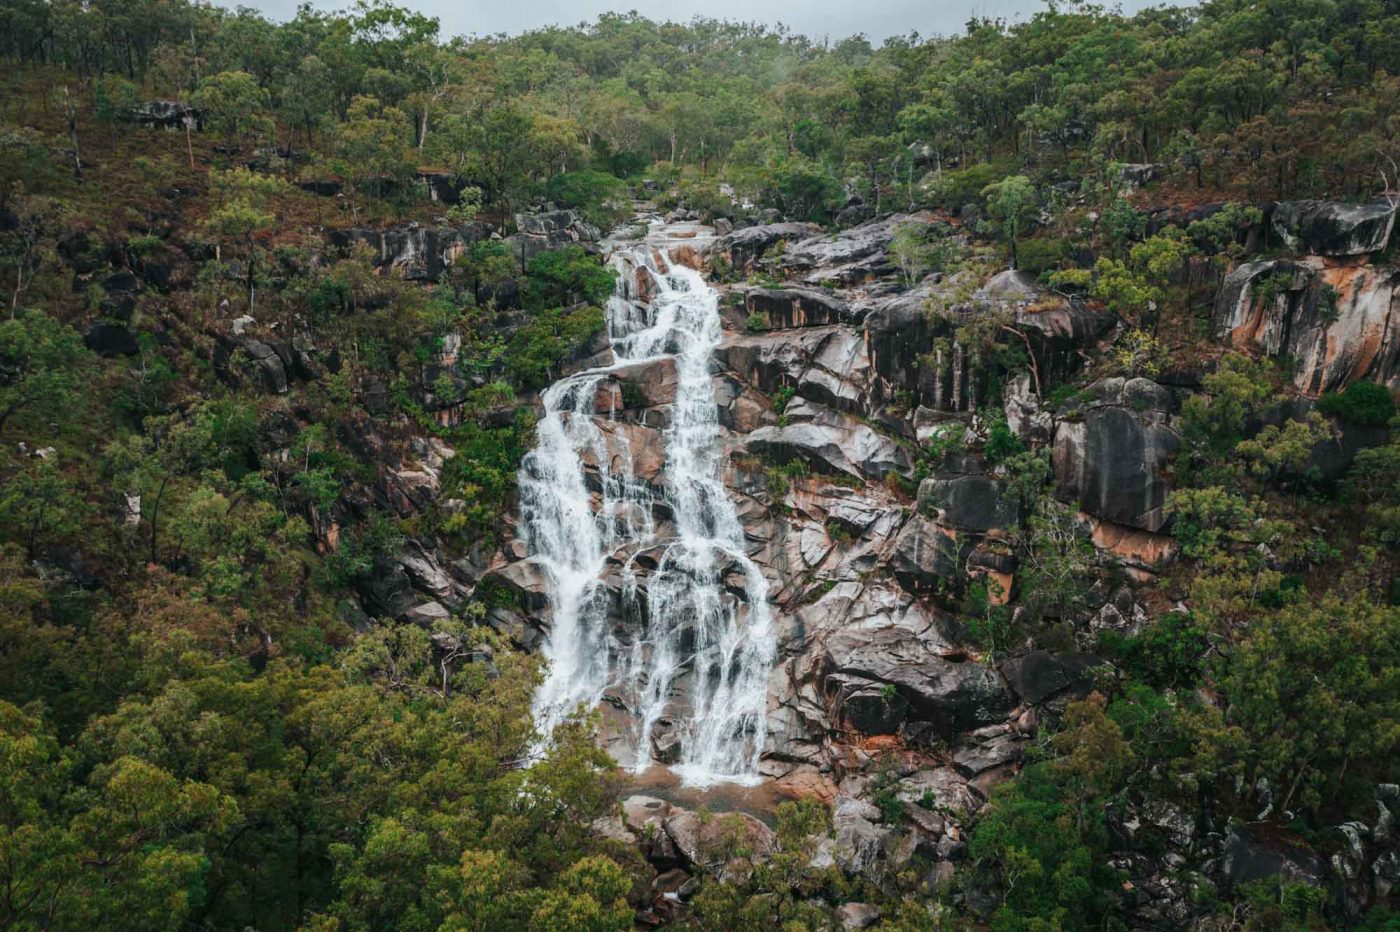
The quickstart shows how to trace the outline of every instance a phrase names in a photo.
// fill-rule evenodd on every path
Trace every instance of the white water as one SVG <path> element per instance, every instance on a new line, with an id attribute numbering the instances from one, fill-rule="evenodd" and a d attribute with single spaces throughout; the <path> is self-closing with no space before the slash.
<path id="1" fill-rule="evenodd" d="M 592 709 L 607 694 L 620 699 L 632 716 L 630 765 L 639 772 L 651 765 L 651 731 L 660 719 L 670 719 L 681 741 L 675 770 L 688 785 L 703 786 L 722 781 L 753 782 L 765 739 L 766 686 L 776 651 L 765 579 L 743 550 L 743 531 L 722 482 L 723 450 L 709 368 L 721 335 L 718 295 L 695 270 L 668 262 L 663 250 L 640 244 L 613 253 L 619 287 L 607 307 L 607 328 L 616 363 L 564 378 L 547 390 L 535 448 L 525 459 L 520 472 L 521 523 L 529 554 L 546 569 L 554 625 L 542 651 L 550 667 L 533 705 L 537 725 L 544 737 L 581 707 Z M 626 443 L 609 443 L 593 409 L 598 385 L 616 368 L 670 357 L 676 362 L 678 392 L 664 436 L 664 487 L 660 495 L 634 476 Z M 608 593 L 600 580 L 613 554 L 625 557 L 622 619 L 610 612 Z M 656 568 L 646 573 L 632 558 L 643 547 L 659 553 Z M 584 460 L 598 464 L 600 492 L 589 493 Z M 652 300 L 642 302 L 635 293 L 638 273 L 650 277 Z M 672 518 L 658 525 L 652 516 L 654 503 Z M 643 624 L 626 620 L 641 615 Z"/>

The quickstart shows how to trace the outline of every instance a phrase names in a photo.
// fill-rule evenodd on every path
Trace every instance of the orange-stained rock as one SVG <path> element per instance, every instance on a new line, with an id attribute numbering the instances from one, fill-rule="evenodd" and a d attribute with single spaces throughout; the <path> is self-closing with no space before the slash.
<path id="1" fill-rule="evenodd" d="M 1170 535 L 1144 531 L 1100 520 L 1081 512 L 1079 518 L 1089 521 L 1093 543 L 1099 548 L 1112 553 L 1122 559 L 1143 568 L 1157 570 L 1172 561 L 1178 548 L 1176 542 Z"/>

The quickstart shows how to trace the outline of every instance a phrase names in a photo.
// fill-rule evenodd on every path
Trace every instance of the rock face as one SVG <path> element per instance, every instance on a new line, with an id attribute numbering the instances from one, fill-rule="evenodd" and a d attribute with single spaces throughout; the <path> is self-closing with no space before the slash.
<path id="1" fill-rule="evenodd" d="M 1163 509 L 1168 491 L 1164 468 L 1179 446 L 1179 437 L 1167 422 L 1175 403 L 1169 391 L 1151 380 L 1139 379 L 1107 379 L 1090 386 L 1056 426 L 1052 461 L 1060 498 L 1076 502 L 1086 513 L 1114 523 L 1153 532 L 1160 530 L 1167 520 Z"/>
<path id="2" fill-rule="evenodd" d="M 1268 356 L 1293 360 L 1295 385 L 1314 396 L 1364 378 L 1390 385 L 1400 384 L 1400 341 L 1397 337 L 1397 284 L 1400 273 L 1393 269 L 1361 265 L 1331 265 L 1314 256 L 1297 260 L 1271 260 L 1241 264 L 1226 277 L 1216 301 L 1214 324 L 1217 336 L 1240 349 L 1256 348 Z"/>
<path id="3" fill-rule="evenodd" d="M 1274 231 L 1292 252 L 1324 256 L 1356 256 L 1385 250 L 1395 222 L 1396 206 L 1386 201 L 1358 205 L 1326 201 L 1302 200 L 1276 204 L 1270 220 Z"/>
<path id="4" fill-rule="evenodd" d="M 157 99 L 143 102 L 124 114 L 126 120 L 146 127 L 173 130 L 189 129 L 195 131 L 202 130 L 203 116 L 201 111 L 180 101 Z"/>
<path id="5" fill-rule="evenodd" d="M 744 228 L 717 238 L 711 246 L 711 255 L 721 257 L 737 270 L 748 268 L 765 253 L 780 242 L 807 240 L 821 232 L 821 227 L 810 223 L 775 223 Z"/>
<path id="6" fill-rule="evenodd" d="M 490 232 L 484 224 L 471 223 L 456 227 L 433 227 L 413 223 L 381 229 L 357 228 L 329 231 L 328 236 L 333 247 L 347 249 L 359 243 L 369 244 L 374 254 L 374 265 L 381 270 L 394 269 L 411 281 L 437 282 L 471 243 L 486 239 Z"/>
<path id="7" fill-rule="evenodd" d="M 1081 355 L 1112 325 L 1114 318 L 1110 314 L 1047 296 L 1018 272 L 1000 274 L 985 286 L 974 290 L 970 299 L 959 298 L 972 284 L 957 277 L 947 280 L 934 275 L 903 294 L 871 302 L 864 321 L 868 354 L 877 377 L 874 396 L 880 401 L 890 401 L 903 391 L 912 395 L 916 403 L 936 411 L 951 412 L 971 411 L 985 401 L 978 367 L 972 353 L 956 340 L 956 330 L 971 317 L 1010 311 L 1015 338 L 1023 340 L 1035 357 L 1040 379 L 1046 384 L 1077 369 Z"/>
<path id="8" fill-rule="evenodd" d="M 845 303 L 830 294 L 811 288 L 752 288 L 744 293 L 745 308 L 749 315 L 755 315 L 763 321 L 763 329 L 785 330 L 803 327 L 830 325 L 848 321 L 851 312 Z"/>

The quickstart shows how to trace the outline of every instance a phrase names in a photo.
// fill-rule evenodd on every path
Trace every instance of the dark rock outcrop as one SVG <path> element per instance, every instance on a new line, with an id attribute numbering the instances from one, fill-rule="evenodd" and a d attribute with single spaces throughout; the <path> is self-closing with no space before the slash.
<path id="1" fill-rule="evenodd" d="M 1396 206 L 1386 201 L 1378 201 L 1367 204 L 1351 204 L 1329 201 L 1302 200 L 1278 203 L 1272 211 L 1271 224 L 1274 231 L 1292 252 L 1324 256 L 1355 256 L 1382 251 L 1386 247 L 1395 222 Z"/>
<path id="2" fill-rule="evenodd" d="M 829 325 L 848 321 L 851 313 L 845 303 L 829 293 L 807 288 L 753 288 L 744 292 L 745 308 L 749 314 L 762 316 L 766 329 L 788 329 Z"/>
<path id="3" fill-rule="evenodd" d="M 809 223 L 786 222 L 760 225 L 739 229 L 714 241 L 710 248 L 710 255 L 721 257 L 737 270 L 746 269 L 779 242 L 795 242 L 808 239 L 823 232 L 819 226 Z"/>
<path id="4" fill-rule="evenodd" d="M 170 130 L 201 130 L 203 126 L 203 112 L 181 101 L 158 99 L 144 102 L 130 109 L 123 117 L 126 121 L 150 128 L 158 128 Z"/>
<path id="5" fill-rule="evenodd" d="M 1168 488 L 1164 469 L 1179 447 L 1179 437 L 1167 422 L 1175 403 L 1170 391 L 1147 379 L 1114 379 L 1103 380 L 1087 388 L 1079 401 L 1066 411 L 1056 428 L 1052 459 L 1059 497 L 1076 503 L 1088 514 L 1118 524 L 1153 532 L 1161 530 L 1166 522 L 1164 507 Z"/>
<path id="6" fill-rule="evenodd" d="M 84 343 L 91 350 L 100 356 L 108 358 L 126 355 L 134 355 L 140 352 L 140 348 L 134 336 L 126 326 L 112 323 L 99 322 L 93 324 L 84 336 Z"/>
<path id="7" fill-rule="evenodd" d="M 377 269 L 398 269 L 407 280 L 437 282 L 468 246 L 490 236 L 486 224 L 471 223 L 456 227 L 433 227 L 412 223 L 383 229 L 355 228 L 328 231 L 327 235 L 332 245 L 346 250 L 358 243 L 368 244 L 374 252 L 374 263 Z"/>

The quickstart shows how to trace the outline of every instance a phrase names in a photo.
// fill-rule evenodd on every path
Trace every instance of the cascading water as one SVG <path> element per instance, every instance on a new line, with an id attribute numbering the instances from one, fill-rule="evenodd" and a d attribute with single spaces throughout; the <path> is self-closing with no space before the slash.
<path id="1" fill-rule="evenodd" d="M 613 253 L 619 285 L 607 308 L 607 326 L 615 364 L 565 377 L 546 392 L 534 450 L 526 457 L 520 472 L 521 523 L 527 548 L 547 573 L 553 621 L 543 652 L 550 668 L 533 704 L 537 725 L 545 737 L 581 705 L 590 709 L 608 693 L 631 712 L 632 767 L 639 772 L 651 764 L 652 730 L 665 719 L 680 740 L 675 769 L 686 783 L 699 786 L 722 781 L 752 782 L 764 744 L 767 679 L 775 657 L 775 642 L 764 577 L 744 551 L 742 528 L 722 481 L 722 440 L 710 376 L 711 358 L 721 336 L 718 295 L 695 270 L 670 262 L 663 250 L 643 243 Z M 674 359 L 678 388 L 664 435 L 664 485 L 660 494 L 634 476 L 626 442 L 610 444 L 594 408 L 599 385 L 616 369 Z M 624 561 L 621 619 L 613 608 L 602 578 L 613 556 Z M 634 558 L 644 548 L 659 555 L 649 571 Z M 649 281 L 650 300 L 640 300 L 638 274 Z M 591 492 L 586 465 L 595 463 L 598 475 Z"/>

